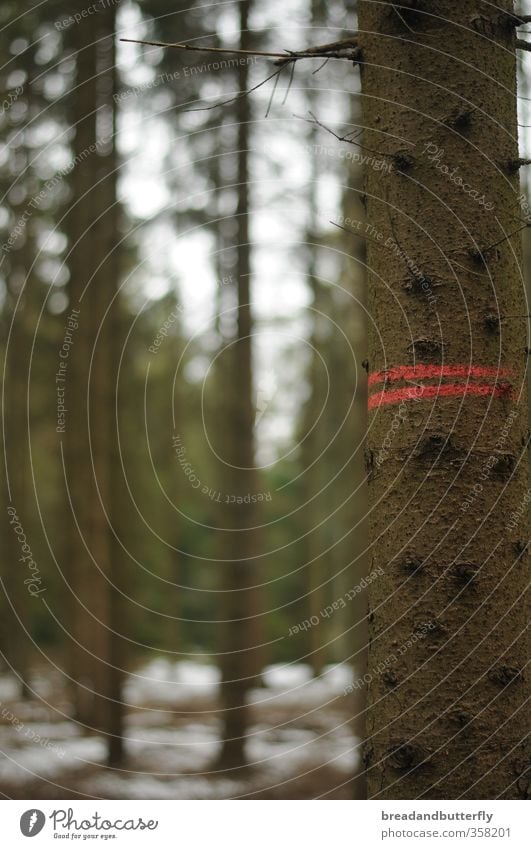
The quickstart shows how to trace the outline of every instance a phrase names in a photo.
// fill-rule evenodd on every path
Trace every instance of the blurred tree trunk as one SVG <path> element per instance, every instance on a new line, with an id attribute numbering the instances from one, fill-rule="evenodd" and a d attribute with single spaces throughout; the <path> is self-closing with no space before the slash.
<path id="1" fill-rule="evenodd" d="M 63 384 L 68 410 L 63 436 L 59 436 L 64 449 L 64 475 L 70 506 L 66 523 L 66 558 L 65 575 L 70 590 L 65 603 L 71 637 L 69 647 L 69 665 L 73 688 L 73 700 L 76 719 L 89 727 L 96 723 L 93 714 L 93 689 L 95 685 L 92 673 L 94 658 L 90 652 L 94 622 L 91 610 L 95 566 L 91 559 L 89 510 L 93 489 L 93 473 L 90 460 L 87 414 L 88 373 L 91 354 L 89 326 L 91 318 L 90 289 L 84 294 L 95 267 L 95 247 L 90 235 L 94 220 L 94 198 L 92 191 L 95 180 L 95 156 L 90 154 L 96 142 L 97 87 L 96 34 L 95 16 L 91 16 L 84 27 L 74 26 L 69 33 L 76 66 L 75 90 L 71 100 L 71 122 L 75 133 L 72 145 L 74 167 L 71 173 L 71 204 L 66 222 L 70 245 L 68 258 L 69 276 L 68 290 L 70 315 L 76 310 L 78 326 L 65 363 L 66 377 Z"/>
<path id="2" fill-rule="evenodd" d="M 119 290 L 121 271 L 121 254 L 119 216 L 120 210 L 117 194 L 118 159 L 116 145 L 116 109 L 114 96 L 117 92 L 117 78 L 115 36 L 116 28 L 116 5 L 112 4 L 101 15 L 102 29 L 99 45 L 99 64 L 100 108 L 105 144 L 100 156 L 100 186 L 101 210 L 96 232 L 101 259 L 94 281 L 96 296 L 101 300 L 99 309 L 101 342 L 96 349 L 95 371 L 94 378 L 98 381 L 104 402 L 99 410 L 94 406 L 94 411 L 100 418 L 99 426 L 95 421 L 94 433 L 101 438 L 99 454 L 101 476 L 107 485 L 107 501 L 101 529 L 106 538 L 106 585 L 105 590 L 108 596 L 106 647 L 108 665 L 102 666 L 102 691 L 107 700 L 104 707 L 108 737 L 108 759 L 111 764 L 120 763 L 123 758 L 123 726 L 122 679 L 126 664 L 126 641 L 120 636 L 126 628 L 124 553 L 120 541 L 125 525 L 122 519 L 125 504 L 128 497 L 122 475 L 118 429 L 118 370 L 124 335 L 121 318 Z"/>
<path id="3" fill-rule="evenodd" d="M 312 296 L 312 330 L 310 339 L 311 359 L 309 374 L 310 396 L 304 412 L 301 431 L 301 465 L 304 470 L 303 483 L 303 499 L 306 506 L 304 512 L 304 547 L 306 566 L 307 615 L 311 622 L 319 621 L 308 630 L 308 642 L 309 660 L 315 677 L 321 675 L 326 661 L 327 621 L 319 615 L 325 605 L 328 580 L 327 556 L 322 553 L 326 546 L 322 527 L 325 477 L 322 462 L 319 458 L 326 445 L 326 433 L 316 424 L 326 400 L 327 394 L 325 367 L 319 334 L 323 324 L 320 284 L 316 276 L 315 259 L 315 249 L 310 247 L 309 254 L 310 258 L 308 272 Z M 315 237 L 315 230 L 309 239 L 310 244 Z"/>
<path id="4" fill-rule="evenodd" d="M 123 630 L 123 607 L 119 590 L 122 553 L 116 534 L 119 464 L 115 422 L 115 396 L 120 333 L 117 293 L 119 276 L 114 101 L 116 86 L 114 38 L 116 9 L 113 4 L 97 15 L 87 18 L 86 27 L 73 27 L 77 66 L 77 82 L 71 122 L 76 129 L 72 181 L 73 202 L 70 215 L 70 308 L 80 309 L 78 327 L 68 360 L 66 395 L 69 402 L 65 433 L 66 475 L 74 513 L 69 522 L 68 557 L 72 591 L 77 600 L 71 606 L 72 651 L 70 659 L 77 719 L 106 736 L 109 762 L 115 764 L 122 759 L 122 709 L 120 695 L 123 643 L 115 632 Z"/>
<path id="5" fill-rule="evenodd" d="M 326 482 L 323 464 L 319 458 L 327 443 L 327 434 L 316 423 L 327 398 L 327 377 L 324 370 L 322 343 L 323 324 L 326 320 L 326 311 L 322 302 L 321 285 L 317 276 L 318 186 L 319 171 L 316 152 L 318 129 L 312 126 L 309 134 L 310 144 L 313 150 L 311 161 L 311 176 L 309 185 L 308 208 L 309 223 L 307 236 L 308 266 L 308 280 L 312 295 L 312 309 L 311 314 L 312 328 L 310 342 L 311 354 L 310 377 L 310 396 L 305 413 L 305 420 L 301 437 L 301 459 L 304 472 L 303 478 L 306 526 L 305 546 L 308 602 L 308 615 L 311 622 L 318 618 L 319 624 L 308 630 L 310 661 L 314 676 L 320 676 L 326 661 L 327 621 L 319 615 L 325 604 L 329 573 L 328 564 L 330 559 L 322 553 L 326 546 L 322 524 L 324 495 L 323 488 Z M 318 113 L 318 95 L 312 88 L 309 93 L 309 106 L 312 113 Z M 316 27 L 320 20 L 320 3 L 312 2 L 312 24 Z"/>
<path id="6" fill-rule="evenodd" d="M 260 657 L 258 628 L 258 591 L 256 579 L 257 534 L 252 529 L 257 519 L 256 505 L 251 501 L 227 504 L 224 514 L 225 527 L 224 538 L 225 561 L 222 565 L 225 600 L 221 670 L 221 694 L 223 709 L 223 742 L 218 764 L 224 768 L 238 768 L 246 763 L 245 744 L 248 722 L 248 691 L 259 675 Z M 251 247 L 249 241 L 249 160 L 251 105 L 248 97 L 240 97 L 236 102 L 238 177 L 236 270 L 237 304 L 237 321 L 236 338 L 229 350 L 232 374 L 227 377 L 226 416 L 228 462 L 222 484 L 228 496 L 244 498 L 257 492 L 254 433 L 255 411 L 253 400 L 252 355 L 252 316 L 250 298 L 251 270 Z M 240 49 L 249 49 L 248 25 L 251 2 L 244 0 L 239 6 Z M 241 93 L 249 88 L 248 63 L 238 63 L 238 87 Z"/>
<path id="7" fill-rule="evenodd" d="M 6 331 L 5 376 L 3 387 L 3 412 L 6 509 L 12 510 L 7 516 L 3 578 L 5 596 L 2 620 L 3 646 L 7 662 L 17 678 L 20 695 L 26 699 L 29 695 L 29 677 L 30 636 L 23 629 L 30 631 L 30 596 L 25 580 L 31 578 L 32 573 L 27 567 L 29 553 L 24 551 L 20 541 L 23 532 L 31 549 L 29 498 L 29 468 L 27 410 L 27 394 L 29 390 L 30 342 L 28 322 L 28 306 L 30 294 L 31 243 L 28 232 L 23 235 L 23 243 L 10 258 L 10 267 L 7 273 L 7 295 L 4 305 L 4 323 Z M 14 530 L 20 523 L 23 530 L 18 536 Z"/>
<path id="8" fill-rule="evenodd" d="M 370 673 L 366 760 L 370 798 L 517 798 L 527 795 L 525 740 L 529 726 L 526 628 L 528 624 L 527 479 L 526 303 L 520 278 L 521 236 L 516 233 L 520 212 L 518 202 L 515 34 L 510 0 L 479 10 L 475 0 L 440 0 L 436 17 L 422 13 L 423 4 L 362 3 L 359 10 L 363 102 L 367 149 L 381 152 L 394 171 L 366 167 L 367 218 L 374 229 L 368 239 L 370 406 L 367 452 L 373 568 L 381 567 L 385 574 L 370 585 Z M 396 373 L 384 379 L 384 368 L 431 366 L 434 384 L 458 383 L 462 397 L 422 397 L 424 383 L 419 370 L 409 384 Z M 491 369 L 492 378 L 437 376 L 441 367 L 461 365 Z M 373 394 L 402 388 L 405 401 L 399 427 L 392 427 L 399 408 L 396 397 Z"/>

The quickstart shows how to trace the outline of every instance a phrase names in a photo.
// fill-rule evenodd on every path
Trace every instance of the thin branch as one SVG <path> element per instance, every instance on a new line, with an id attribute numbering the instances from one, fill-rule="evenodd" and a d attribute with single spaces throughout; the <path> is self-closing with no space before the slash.
<path id="1" fill-rule="evenodd" d="M 264 118 L 267 119 L 269 115 L 273 102 L 275 93 L 280 79 L 281 73 L 282 68 L 277 74 L 267 108 L 265 114 Z"/>
<path id="2" fill-rule="evenodd" d="M 315 75 L 321 71 L 328 63 L 331 57 L 327 57 L 316 69 L 312 71 L 312 75 Z"/>
<path id="3" fill-rule="evenodd" d="M 450 265 L 459 267 L 463 270 L 476 276 L 487 277 L 491 276 L 487 273 L 475 271 L 464 265 L 456 260 L 454 260 L 447 256 L 447 259 Z"/>
<path id="4" fill-rule="evenodd" d="M 370 153 L 375 154 L 384 158 L 393 158 L 392 154 L 387 154 L 367 148 L 366 146 L 360 144 L 354 139 L 362 133 L 361 129 L 354 133 L 349 133 L 342 137 L 337 134 L 331 129 L 318 120 L 310 110 L 309 113 L 311 120 L 304 118 L 305 121 L 315 125 L 332 135 L 337 141 L 344 142 L 358 146 L 361 150 L 366 150 Z"/>
<path id="5" fill-rule="evenodd" d="M 291 65 L 291 74 L 283 103 L 285 103 L 293 80 L 294 66 L 299 59 L 310 58 L 321 58 L 325 59 L 324 65 L 330 58 L 345 59 L 356 62 L 361 58 L 361 52 L 355 37 L 322 45 L 308 47 L 300 51 L 292 51 L 286 50 L 282 53 L 265 51 L 259 51 L 231 48 L 208 47 L 193 45 L 186 43 L 170 43 L 157 41 L 121 38 L 122 42 L 175 49 L 194 52 L 202 52 L 229 55 L 257 56 L 275 59 L 275 64 L 280 68 L 255 86 L 226 101 L 220 102 L 208 107 L 203 107 L 185 110 L 187 112 L 207 111 L 231 104 L 252 93 L 272 79 L 276 78 L 272 95 L 266 113 L 266 118 L 269 113 L 277 87 L 279 74 L 287 64 Z"/>
<path id="6" fill-rule="evenodd" d="M 276 60 L 276 64 L 281 65 L 303 58 L 308 58 L 345 59 L 356 62 L 360 59 L 361 51 L 357 39 L 353 38 L 346 39 L 322 45 L 315 46 L 311 46 L 300 51 L 286 51 L 289 55 L 286 57 L 282 56 Z"/>
<path id="7" fill-rule="evenodd" d="M 232 54 L 252 56 L 261 56 L 271 58 L 286 58 L 286 53 L 264 52 L 230 48 L 204 47 L 192 45 L 185 43 L 171 43 L 123 38 L 119 41 L 150 46 L 166 47 L 195 52 L 209 52 L 227 54 Z"/>
<path id="8" fill-rule="evenodd" d="M 497 241 L 486 248 L 482 249 L 479 253 L 482 258 L 489 252 L 494 248 L 521 232 L 529 226 L 527 223 L 521 227 L 506 235 Z"/>
<path id="9" fill-rule="evenodd" d="M 367 241 L 368 237 L 362 234 L 358 233 L 354 230 L 345 227 L 331 220 L 330 219 L 328 223 L 349 234 L 357 236 Z"/>
<path id="10" fill-rule="evenodd" d="M 524 40 L 517 38 L 516 41 L 516 47 L 524 50 L 531 51 L 531 42 L 528 42 Z"/>
<path id="11" fill-rule="evenodd" d="M 361 239 L 367 242 L 371 242 L 380 247 L 382 245 L 373 238 L 366 235 L 362 233 L 356 232 L 356 231 L 345 227 L 329 219 L 329 223 L 346 233 L 356 236 Z"/>
<path id="12" fill-rule="evenodd" d="M 191 109 L 183 110 L 183 112 L 197 112 L 208 111 L 234 103 L 252 93 L 264 85 L 269 81 L 275 77 L 278 77 L 282 71 L 282 67 L 281 69 L 276 70 L 270 75 L 256 85 L 232 98 L 225 101 L 219 102 L 207 107 L 199 107 Z"/>
<path id="13" fill-rule="evenodd" d="M 292 63 L 290 73 L 288 84 L 282 103 L 282 105 L 285 105 L 291 89 L 294 77 L 295 69 L 295 63 Z"/>
<path id="14" fill-rule="evenodd" d="M 297 51 L 284 50 L 283 52 L 277 52 L 246 50 L 233 48 L 205 47 L 183 43 L 170 43 L 155 41 L 121 38 L 121 41 L 130 43 L 169 48 L 187 51 L 250 56 L 257 56 L 275 59 L 277 64 L 282 66 L 304 58 L 328 58 L 345 59 L 357 61 L 360 55 L 359 47 L 356 39 L 352 38 L 317 46 L 313 46 Z"/>

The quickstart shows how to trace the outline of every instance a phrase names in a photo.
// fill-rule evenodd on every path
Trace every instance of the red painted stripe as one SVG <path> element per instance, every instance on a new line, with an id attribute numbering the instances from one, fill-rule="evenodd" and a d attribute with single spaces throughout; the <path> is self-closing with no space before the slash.
<path id="1" fill-rule="evenodd" d="M 464 383 L 414 386 L 388 391 L 376 392 L 369 397 L 368 406 L 369 410 L 380 406 L 397 403 L 406 400 L 413 401 L 439 397 L 462 396 L 468 395 L 513 398 L 512 388 L 509 384 L 499 385 Z"/>
<path id="2" fill-rule="evenodd" d="M 368 379 L 369 387 L 377 383 L 385 381 L 390 382 L 400 380 L 430 378 L 441 379 L 446 377 L 459 378 L 491 378 L 507 377 L 511 375 L 511 370 L 506 368 L 498 367 L 462 365 L 424 365 L 420 364 L 413 366 L 397 366 L 371 374 Z"/>

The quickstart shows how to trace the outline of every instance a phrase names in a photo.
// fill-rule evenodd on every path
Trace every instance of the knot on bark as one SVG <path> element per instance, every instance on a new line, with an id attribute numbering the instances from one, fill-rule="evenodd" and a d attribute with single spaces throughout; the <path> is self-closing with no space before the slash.
<path id="1" fill-rule="evenodd" d="M 498 261 L 500 257 L 500 253 L 498 249 L 494 247 L 489 248 L 485 248 L 481 250 L 477 248 L 470 249 L 469 254 L 475 264 L 482 266 L 486 266 L 490 263 Z"/>
<path id="2" fill-rule="evenodd" d="M 364 766 L 367 770 L 373 760 L 374 756 L 374 752 L 373 748 L 369 743 L 365 742 L 362 747 L 361 756 Z"/>
<path id="3" fill-rule="evenodd" d="M 518 172 L 520 168 L 526 165 L 530 164 L 529 159 L 519 158 L 515 158 L 505 161 L 502 165 L 509 175 L 513 175 Z"/>
<path id="4" fill-rule="evenodd" d="M 420 765 L 425 759 L 423 751 L 419 747 L 408 742 L 409 743 L 398 743 L 394 745 L 387 751 L 386 760 L 389 766 L 397 770 L 406 770 L 412 767 Z"/>
<path id="5" fill-rule="evenodd" d="M 485 315 L 484 320 L 484 325 L 487 331 L 491 334 L 499 332 L 500 324 L 500 319 L 499 315 L 493 312 L 490 312 Z"/>
<path id="6" fill-rule="evenodd" d="M 430 434 L 419 440 L 414 456 L 418 459 L 434 459 L 442 454 L 455 454 L 455 447 L 448 436 L 441 434 Z"/>
<path id="7" fill-rule="evenodd" d="M 459 708 L 459 707 L 447 713 L 448 720 L 451 724 L 456 726 L 461 729 L 470 724 L 474 717 L 469 711 L 464 708 Z"/>
<path id="8" fill-rule="evenodd" d="M 441 341 L 427 338 L 421 338 L 414 340 L 408 347 L 408 349 L 417 359 L 440 362 L 441 361 L 444 349 L 444 345 Z"/>
<path id="9" fill-rule="evenodd" d="M 401 150 L 394 153 L 392 156 L 394 166 L 399 173 L 407 173 L 413 168 L 415 161 L 411 154 L 406 150 Z"/>
<path id="10" fill-rule="evenodd" d="M 382 675 L 382 680 L 390 689 L 394 689 L 398 685 L 398 681 L 397 677 L 394 672 L 390 670 L 386 670 Z"/>
<path id="11" fill-rule="evenodd" d="M 489 680 L 502 687 L 505 687 L 511 684 L 519 682 L 523 676 L 522 670 L 518 667 L 507 665 L 501 665 L 489 671 L 488 676 Z"/>
<path id="12" fill-rule="evenodd" d="M 364 448 L 364 459 L 367 481 L 373 481 L 374 477 L 375 456 L 373 451 L 368 448 Z"/>
<path id="13" fill-rule="evenodd" d="M 458 562 L 453 566 L 452 573 L 457 582 L 462 585 L 467 585 L 476 581 L 479 573 L 479 567 L 475 564 L 467 562 Z"/>
<path id="14" fill-rule="evenodd" d="M 497 28 L 496 21 L 484 15 L 475 15 L 470 20 L 470 25 L 475 31 L 483 35 L 494 35 Z"/>
<path id="15" fill-rule="evenodd" d="M 519 556 L 528 554 L 528 540 L 516 540 L 513 545 L 516 551 Z"/>
<path id="16" fill-rule="evenodd" d="M 422 570 L 424 568 L 422 560 L 420 558 L 413 556 L 407 556 L 400 564 L 401 569 L 408 573 L 415 573 Z"/>
<path id="17" fill-rule="evenodd" d="M 429 621 L 420 622 L 415 625 L 413 633 L 417 636 L 425 637 L 429 634 L 434 637 L 443 635 L 446 631 L 446 629 L 442 623 L 438 620 L 427 620 Z"/>
<path id="18" fill-rule="evenodd" d="M 493 473 L 503 479 L 510 477 L 516 465 L 516 459 L 514 455 L 506 453 L 499 456 L 496 461 L 493 467 Z"/>
<path id="19" fill-rule="evenodd" d="M 455 129 L 460 132 L 465 132 L 472 126 L 472 118 L 475 108 L 470 108 L 456 107 L 448 116 L 445 121 L 446 126 Z"/>
<path id="20" fill-rule="evenodd" d="M 407 279 L 407 280 L 403 285 L 403 289 L 409 294 L 417 296 L 423 295 L 427 292 L 431 292 L 436 284 L 433 281 L 429 276 L 421 274 L 420 276 L 415 275 Z"/>

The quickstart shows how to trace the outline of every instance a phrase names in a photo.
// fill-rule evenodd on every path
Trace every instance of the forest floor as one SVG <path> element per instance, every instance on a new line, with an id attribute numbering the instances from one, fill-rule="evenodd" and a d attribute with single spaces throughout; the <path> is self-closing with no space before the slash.
<path id="1" fill-rule="evenodd" d="M 217 670 L 212 666 L 189 661 L 174 663 L 159 659 L 128 675 L 124 700 L 128 705 L 126 728 L 127 761 L 119 770 L 106 767 L 104 738 L 87 732 L 69 717 L 71 712 L 58 675 L 35 675 L 30 685 L 35 695 L 30 701 L 17 699 L 14 679 L 0 676 L 0 792 L 5 799 L 215 799 L 242 798 L 267 799 L 353 799 L 352 778 L 359 765 L 359 740 L 354 736 L 351 721 L 354 711 L 353 696 L 343 694 L 352 678 L 352 669 L 343 665 L 328 667 L 320 678 L 312 680 L 310 668 L 302 664 L 268 667 L 263 674 L 264 686 L 251 691 L 252 721 L 247 749 L 250 765 L 243 773 L 211 771 L 219 746 L 220 725 Z"/>

